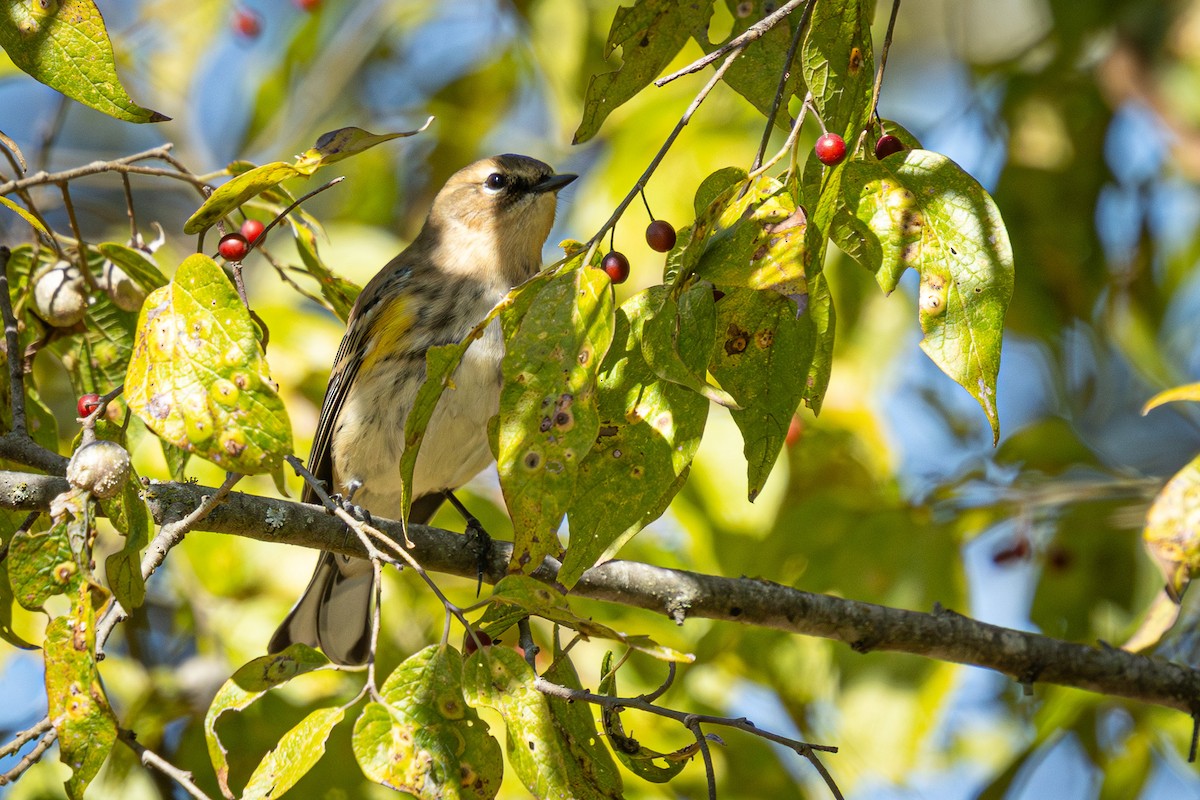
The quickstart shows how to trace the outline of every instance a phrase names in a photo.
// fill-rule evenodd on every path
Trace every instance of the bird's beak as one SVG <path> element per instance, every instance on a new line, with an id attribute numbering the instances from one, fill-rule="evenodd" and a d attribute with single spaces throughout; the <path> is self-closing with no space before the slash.
<path id="1" fill-rule="evenodd" d="M 531 187 L 530 191 L 534 193 L 556 192 L 577 179 L 578 176 L 574 174 L 557 174 L 545 178 Z"/>

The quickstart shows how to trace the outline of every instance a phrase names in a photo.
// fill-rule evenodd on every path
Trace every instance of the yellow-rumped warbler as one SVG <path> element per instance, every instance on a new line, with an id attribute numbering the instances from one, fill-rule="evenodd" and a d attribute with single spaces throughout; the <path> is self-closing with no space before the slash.
<path id="1" fill-rule="evenodd" d="M 404 424 L 426 370 L 427 348 L 461 340 L 511 288 L 535 274 L 541 266 L 541 251 L 554 221 L 557 192 L 577 177 L 569 174 L 557 175 L 547 164 L 525 156 L 507 154 L 480 160 L 454 174 L 436 197 L 423 228 L 413 242 L 373 277 L 356 300 L 330 376 L 309 461 L 310 472 L 340 493 L 353 492 L 353 502 L 378 516 L 398 517 L 401 500 L 400 458 L 404 447 Z M 466 483 L 492 461 L 486 423 L 498 410 L 504 347 L 499 326 L 494 324 L 470 347 L 430 421 L 414 470 L 411 522 L 425 523 L 440 505 L 446 493 Z M 277 652 L 295 641 L 319 647 L 337 664 L 364 663 L 369 649 L 373 571 L 368 561 L 323 552 L 307 590 L 270 640 L 269 652 Z M 314 493 L 306 487 L 302 500 L 316 503 Z"/>

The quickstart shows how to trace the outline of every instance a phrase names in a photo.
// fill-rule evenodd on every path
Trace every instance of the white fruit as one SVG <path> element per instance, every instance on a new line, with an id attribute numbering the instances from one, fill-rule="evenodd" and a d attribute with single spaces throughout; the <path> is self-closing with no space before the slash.
<path id="1" fill-rule="evenodd" d="M 72 457 L 68 465 L 66 476 L 71 485 L 77 489 L 90 492 L 96 497 L 102 499 L 113 497 L 122 487 L 130 474 L 130 458 L 128 452 L 118 444 L 104 440 L 96 440 L 78 449 Z"/>
<path id="2" fill-rule="evenodd" d="M 39 316 L 54 327 L 70 327 L 83 319 L 87 306 L 87 301 L 83 277 L 78 267 L 64 260 L 56 263 L 36 278 L 34 288 L 34 305 Z"/>

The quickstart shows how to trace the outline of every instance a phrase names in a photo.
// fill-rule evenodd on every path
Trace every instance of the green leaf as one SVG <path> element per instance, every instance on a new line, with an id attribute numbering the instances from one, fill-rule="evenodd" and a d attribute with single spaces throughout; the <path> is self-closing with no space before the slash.
<path id="1" fill-rule="evenodd" d="M 914 268 L 921 274 L 919 316 L 925 336 L 920 345 L 941 370 L 965 388 L 981 404 L 998 441 L 999 421 L 995 393 L 1004 318 L 1013 290 L 1014 269 L 1012 252 L 1005 226 L 991 197 L 974 179 L 946 157 L 925 150 L 911 150 L 883 161 L 854 161 L 846 164 L 841 187 L 848 209 L 878 241 L 882 258 L 876 277 L 884 291 L 891 291 L 905 268 Z"/>
<path id="2" fill-rule="evenodd" d="M 206 230 L 235 209 L 261 193 L 276 186 L 285 180 L 303 174 L 294 165 L 283 162 L 271 162 L 245 172 L 233 178 L 214 191 L 201 206 L 184 224 L 183 229 L 185 234 L 196 234 Z"/>
<path id="3" fill-rule="evenodd" d="M 463 688 L 467 703 L 476 708 L 488 708 L 498 713 L 506 724 L 506 750 L 509 762 L 524 785 L 535 798 L 571 798 L 575 800 L 589 800 L 614 796 L 602 793 L 587 778 L 592 765 L 585 765 L 558 728 L 547 697 L 535 688 L 536 674 L 516 651 L 506 647 L 489 647 L 480 649 L 467 658 L 463 670 Z"/>
<path id="4" fill-rule="evenodd" d="M 117 723 L 101 683 L 94 656 L 96 631 L 95 607 L 103 603 L 103 597 L 94 593 L 94 587 L 80 582 L 73 596 L 70 615 L 54 618 L 47 627 L 45 638 L 45 684 L 48 703 L 48 716 L 54 723 L 60 749 L 60 760 L 73 770 L 65 785 L 68 798 L 82 798 L 86 789 L 101 767 L 116 740 Z"/>
<path id="5" fill-rule="evenodd" d="M 769 114 L 779 87 L 780 76 L 786 69 L 789 73 L 775 123 L 783 130 L 790 129 L 787 106 L 789 98 L 805 94 L 798 52 L 790 65 L 785 62 L 801 14 L 791 14 L 745 49 L 724 74 L 723 81 L 740 94 L 765 116 Z M 705 53 L 711 53 L 742 34 L 768 14 L 767 7 L 774 9 L 779 3 L 768 3 L 763 0 L 724 0 L 735 21 L 724 42 L 712 43 L 708 41 L 706 28 L 694 33 L 694 37 Z"/>
<path id="6" fill-rule="evenodd" d="M 601 797 L 621 798 L 622 794 L 622 782 L 619 770 L 597 730 L 590 704 L 581 702 L 569 702 L 561 698 L 549 697 L 549 707 L 561 740 L 571 748 L 583 772 L 582 778 L 587 782 L 589 792 Z M 555 634 L 552 664 L 544 672 L 543 677 L 550 682 L 575 690 L 583 690 L 579 676 L 569 657 L 562 649 Z"/>
<path id="7" fill-rule="evenodd" d="M 632 7 L 618 6 L 604 51 L 607 60 L 618 46 L 622 48 L 622 65 L 615 71 L 593 75 L 586 91 L 583 117 L 572 142 L 579 144 L 591 139 L 611 112 L 637 94 L 659 75 L 681 49 L 693 32 L 705 30 L 712 14 L 712 3 L 677 0 L 640 0 Z"/>
<path id="8" fill-rule="evenodd" d="M 748 468 L 748 498 L 753 501 L 763 486 L 783 445 L 791 420 L 805 392 L 814 350 L 814 324 L 810 315 L 799 309 L 796 302 L 773 291 L 731 287 L 717 304 L 717 336 L 710 355 L 709 370 L 725 389 L 731 393 L 742 408 L 730 412 L 742 433 Z"/>
<path id="9" fill-rule="evenodd" d="M 324 262 L 318 254 L 316 236 L 313 230 L 302 222 L 289 215 L 297 249 L 305 269 L 318 282 L 322 296 L 329 302 L 331 309 L 342 322 L 346 322 L 355 300 L 361 289 L 355 284 L 336 275 Z"/>
<path id="10" fill-rule="evenodd" d="M 0 204 L 8 208 L 19 216 L 36 230 L 47 237 L 51 237 L 51 234 L 38 218 L 21 206 L 15 202 L 6 197 L 0 196 Z"/>
<path id="11" fill-rule="evenodd" d="M 137 105 L 127 95 L 116 72 L 113 52 L 102 16 L 92 0 L 50 0 L 46 2 L 29 2 L 25 0 L 0 0 L 0 11 L 5 21 L 0 27 L 0 43 L 15 65 L 37 80 L 69 97 L 117 119 L 138 123 L 167 121 L 169 117 Z"/>
<path id="12" fill-rule="evenodd" d="M 120 268 L 142 289 L 149 292 L 167 285 L 168 280 L 156 263 L 141 250 L 112 242 L 96 244 L 96 249 L 107 259 Z"/>
<path id="13" fill-rule="evenodd" d="M 833 299 L 826 276 L 822 271 L 809 279 L 808 313 L 813 321 L 815 338 L 812 363 L 805 384 L 803 399 L 815 415 L 819 414 L 831 375 L 836 328 L 836 315 Z"/>
<path id="14" fill-rule="evenodd" d="M 15 599 L 8 572 L 8 557 L 0 559 L 0 638 L 12 645 L 21 649 L 34 650 L 39 648 L 17 635 L 12 626 L 12 605 Z M 0 550 L 4 550 L 18 530 L 20 518 L 16 512 L 8 511 L 0 511 Z"/>
<path id="15" fill-rule="evenodd" d="M 99 501 L 100 506 L 109 520 L 125 539 L 123 548 L 107 557 L 105 561 L 105 570 L 108 586 L 126 611 L 130 611 L 143 604 L 145 596 L 145 585 L 141 570 L 141 550 L 147 545 L 150 527 L 149 514 L 145 505 L 139 495 L 139 482 L 132 472 L 121 493 L 115 497 Z"/>
<path id="16" fill-rule="evenodd" d="M 694 356 L 702 349 L 706 352 L 710 348 L 715 335 L 715 311 L 712 284 L 705 282 L 694 282 L 680 296 L 677 303 L 672 293 L 652 287 L 652 297 L 658 301 L 655 307 L 645 309 L 645 317 L 638 332 L 641 343 L 641 356 L 655 377 L 687 388 L 708 400 L 730 408 L 738 408 L 736 400 L 727 392 L 708 383 L 703 377 L 706 373 L 706 365 L 695 358 L 684 359 L 681 351 L 686 350 Z"/>
<path id="17" fill-rule="evenodd" d="M 229 279 L 209 257 L 197 254 L 186 258 L 171 283 L 148 296 L 139 315 L 135 348 L 125 379 L 125 396 L 131 410 L 162 438 L 231 471 L 249 474 L 277 471 L 293 447 L 289 419 L 272 379 L 253 323 Z"/>
<path id="18" fill-rule="evenodd" d="M 228 786 L 229 768 L 225 749 L 215 731 L 217 719 L 226 712 L 244 709 L 272 688 L 279 686 L 299 675 L 330 667 L 330 662 L 323 654 L 306 645 L 297 643 L 276 654 L 255 659 L 238 669 L 222 686 L 212 701 L 205 717 L 204 728 L 209 756 L 223 793 L 231 797 Z"/>
<path id="19" fill-rule="evenodd" d="M 874 74 L 870 24 L 871 10 L 875 4 L 869 0 L 817 0 L 801 49 L 803 77 L 826 129 L 843 135 L 849 149 L 853 149 L 869 117 Z"/>
<path id="20" fill-rule="evenodd" d="M 630 537 L 662 513 L 682 485 L 707 421 L 708 404 L 704 397 L 676 382 L 658 380 L 644 354 L 651 344 L 644 339 L 648 321 L 680 309 L 678 342 L 668 341 L 672 355 L 686 373 L 694 376 L 704 374 L 715 323 L 711 289 L 703 286 L 699 303 L 693 303 L 693 291 L 686 292 L 680 305 L 670 303 L 671 312 L 657 310 L 668 294 L 666 287 L 655 287 L 629 298 L 617 312 L 613 342 L 598 372 L 597 407 L 600 423 L 596 439 L 582 461 L 569 514 L 570 542 L 557 579 L 570 588 L 591 565 L 612 556 Z M 693 310 L 707 298 L 707 312 Z"/>
<path id="21" fill-rule="evenodd" d="M 74 593 L 84 581 L 71 547 L 67 522 L 58 522 L 49 531 L 41 532 L 18 531 L 10 540 L 6 560 L 11 587 L 16 600 L 26 609 L 39 610 L 51 596 Z"/>
<path id="22" fill-rule="evenodd" d="M 620 717 L 620 710 L 615 708 L 604 708 L 601 713 L 602 724 L 609 743 L 618 760 L 639 777 L 652 783 L 666 783 L 680 773 L 687 762 L 687 758 L 672 758 L 667 754 L 657 752 L 645 747 L 639 742 L 625 733 Z M 602 677 L 596 693 L 617 697 L 616 672 L 613 668 L 613 653 L 609 650 L 602 660 L 601 673 Z M 655 763 L 656 758 L 665 761 L 665 765 L 661 766 Z"/>
<path id="23" fill-rule="evenodd" d="M 539 293 L 506 344 L 502 368 L 504 380 L 500 401 L 497 462 L 502 490 L 514 525 L 514 544 L 511 567 L 522 571 L 536 569 L 545 557 L 560 552 L 557 529 L 571 500 L 580 463 L 597 436 L 599 421 L 595 395 L 597 370 L 611 342 L 613 331 L 613 296 L 607 276 L 600 270 L 583 267 L 556 274 Z"/>
<path id="24" fill-rule="evenodd" d="M 422 128 L 411 131 L 382 134 L 374 134 L 356 127 L 347 127 L 324 133 L 318 139 L 315 145 L 297 158 L 293 165 L 299 173 L 307 176 L 312 174 L 321 167 L 337 162 L 387 141 L 399 138 L 412 136 L 426 129 L 434 117 L 430 117 Z"/>
<path id="25" fill-rule="evenodd" d="M 344 717 L 345 709 L 341 707 L 316 709 L 281 737 L 277 746 L 266 755 L 254 770 L 241 796 L 242 800 L 262 800 L 279 797 L 296 784 L 316 763 L 324 755 L 326 742 L 331 731 Z"/>
<path id="26" fill-rule="evenodd" d="M 355 724 L 352 744 L 357 761 L 368 778 L 391 789 L 431 800 L 442 798 L 466 798 L 470 800 L 487 800 L 497 795 L 504 770 L 500 747 L 474 709 L 465 703 L 462 686 L 462 657 L 454 648 L 432 645 L 414 654 L 397 667 L 382 686 L 381 694 L 386 703 L 370 702 Z"/>
<path id="27" fill-rule="evenodd" d="M 695 270 L 696 275 L 722 287 L 733 286 L 757 289 L 772 289 L 786 296 L 797 298 L 808 293 L 807 277 L 811 265 L 820 254 L 820 237 L 808 222 L 806 210 L 798 207 L 783 185 L 771 177 L 763 176 L 745 190 L 727 191 L 713 203 L 720 211 Z"/>

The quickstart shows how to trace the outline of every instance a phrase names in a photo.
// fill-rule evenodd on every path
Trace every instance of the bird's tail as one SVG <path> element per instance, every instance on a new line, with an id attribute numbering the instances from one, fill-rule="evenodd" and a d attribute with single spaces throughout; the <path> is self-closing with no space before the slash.
<path id="1" fill-rule="evenodd" d="M 323 551 L 308 586 L 271 638 L 268 653 L 276 653 L 297 642 L 320 648 L 335 663 L 343 665 L 358 665 L 366 662 L 370 647 L 372 598 L 374 593 L 373 570 L 370 561 Z M 413 503 L 409 523 L 426 524 L 444 500 L 441 494 L 420 497 Z"/>

